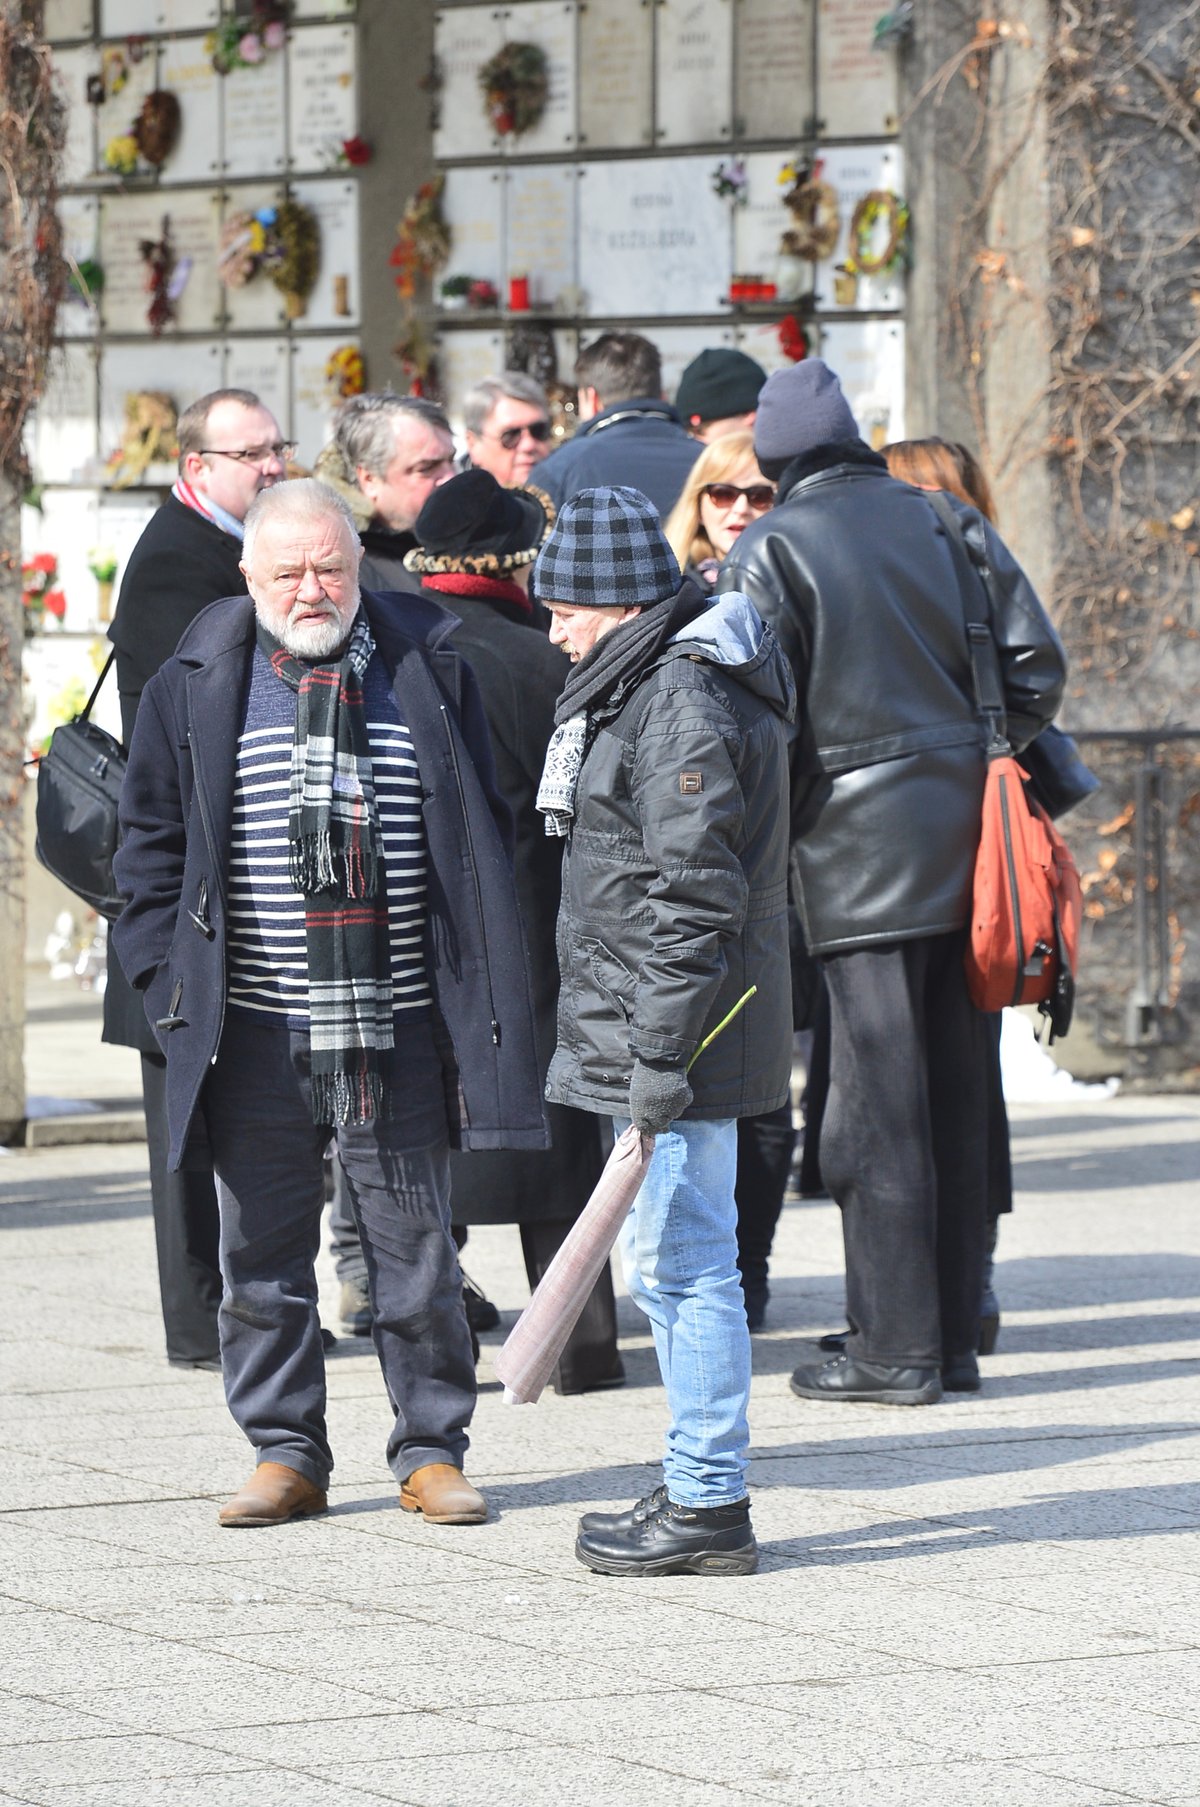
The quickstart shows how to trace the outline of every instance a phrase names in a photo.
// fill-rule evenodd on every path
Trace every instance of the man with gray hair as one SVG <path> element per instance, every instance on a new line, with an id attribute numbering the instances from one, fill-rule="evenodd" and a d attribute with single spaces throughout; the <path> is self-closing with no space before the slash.
<path id="1" fill-rule="evenodd" d="M 432 598 L 408 598 L 403 614 L 358 586 L 360 551 L 349 506 L 325 485 L 309 478 L 266 490 L 246 515 L 242 568 L 250 592 L 205 611 L 146 689 L 130 751 L 116 878 L 129 902 L 113 934 L 165 1057 L 170 1168 L 180 1168 L 203 1122 L 218 1182 L 222 1279 L 221 1353 L 228 1406 L 257 1453 L 257 1472 L 219 1514 L 223 1526 L 266 1525 L 325 1511 L 332 1459 L 325 1427 L 325 1383 L 314 1268 L 323 1198 L 322 1156 L 332 1135 L 346 1176 L 370 1279 L 374 1340 L 395 1416 L 387 1450 L 403 1507 L 439 1524 L 482 1521 L 487 1504 L 461 1473 L 476 1382 L 449 1212 L 448 1146 L 538 1149 L 547 1145 L 523 951 L 518 935 L 488 936 L 488 925 L 518 920 L 508 852 L 509 815 L 495 788 L 486 722 L 471 671 L 446 645 L 454 621 Z"/>
<path id="2" fill-rule="evenodd" d="M 420 581 L 404 568 L 404 556 L 418 545 L 412 526 L 433 489 L 454 475 L 454 441 L 443 410 L 425 398 L 376 391 L 348 399 L 338 413 L 333 440 L 319 457 L 315 473 L 349 503 L 364 551 L 360 579 L 372 591 L 418 591 Z"/>
<path id="3" fill-rule="evenodd" d="M 467 392 L 463 402 L 463 416 L 470 466 L 488 471 L 504 487 L 524 487 L 552 447 L 553 437 L 546 392 L 534 378 L 516 370 L 482 379 Z"/>

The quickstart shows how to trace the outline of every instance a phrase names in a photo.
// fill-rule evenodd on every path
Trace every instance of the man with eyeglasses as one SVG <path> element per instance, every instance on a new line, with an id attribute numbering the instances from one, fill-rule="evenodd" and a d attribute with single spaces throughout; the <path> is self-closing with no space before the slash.
<path id="1" fill-rule="evenodd" d="M 129 746 L 142 690 L 170 656 L 191 620 L 215 600 L 247 593 L 240 565 L 244 516 L 257 495 L 286 476 L 286 460 L 294 451 L 271 413 L 249 389 L 221 389 L 200 397 L 178 417 L 178 475 L 169 497 L 150 519 L 128 560 L 109 637 L 115 648 L 123 740 Z M 220 1369 L 217 1315 L 222 1289 L 218 1260 L 217 1204 L 211 1165 L 197 1155 L 186 1171 L 168 1173 L 165 1101 L 166 1063 L 138 997 L 127 983 L 110 944 L 102 1039 L 140 1051 L 159 1280 L 168 1361 L 175 1366 Z"/>
<path id="2" fill-rule="evenodd" d="M 420 581 L 404 565 L 405 555 L 419 545 L 412 527 L 431 492 L 455 474 L 453 436 L 443 410 L 425 398 L 370 391 L 345 401 L 336 418 L 333 442 L 321 452 L 314 474 L 337 491 L 352 509 L 363 550 L 361 578 L 364 585 L 377 593 L 420 591 Z"/>
<path id="3" fill-rule="evenodd" d="M 541 385 L 533 378 L 516 370 L 483 379 L 467 392 L 463 402 L 463 417 L 470 466 L 488 471 L 503 487 L 523 487 L 529 483 L 536 469 L 552 448 L 553 435 L 547 398 Z"/>

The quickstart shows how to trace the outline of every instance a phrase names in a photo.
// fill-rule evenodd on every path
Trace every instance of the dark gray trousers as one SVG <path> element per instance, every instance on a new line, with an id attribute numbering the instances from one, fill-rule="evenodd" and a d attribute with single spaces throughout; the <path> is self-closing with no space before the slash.
<path id="1" fill-rule="evenodd" d="M 392 1116 L 360 1125 L 323 1126 L 312 1121 L 308 1036 L 230 1014 L 203 1100 L 218 1186 L 224 1295 L 220 1315 L 222 1365 L 229 1408 L 260 1459 L 284 1463 L 324 1487 L 334 1466 L 325 1426 L 326 1389 L 314 1270 L 324 1198 L 322 1155 L 333 1134 L 362 1241 L 373 1308 L 373 1337 L 394 1415 L 386 1459 L 399 1482 L 428 1462 L 462 1466 L 477 1389 L 457 1254 L 449 1229 L 449 1164 L 441 1065 L 428 1024 L 400 1030 L 388 1070 Z"/>
<path id="2" fill-rule="evenodd" d="M 168 1172 L 169 1137 L 166 1110 L 166 1060 L 160 1053 L 141 1053 L 141 1062 L 153 1215 L 162 1312 L 168 1360 L 179 1363 L 212 1360 L 218 1353 L 218 1311 L 222 1290 L 219 1257 L 218 1205 L 212 1170 L 208 1165 Z"/>
<path id="3" fill-rule="evenodd" d="M 987 1231 L 988 1023 L 969 1001 L 962 961 L 965 936 L 960 932 L 859 949 L 824 959 L 830 1006 L 830 1085 L 821 1139 L 821 1175 L 842 1211 L 850 1353 L 888 1365 L 934 1365 L 977 1348 L 984 1244 Z"/>

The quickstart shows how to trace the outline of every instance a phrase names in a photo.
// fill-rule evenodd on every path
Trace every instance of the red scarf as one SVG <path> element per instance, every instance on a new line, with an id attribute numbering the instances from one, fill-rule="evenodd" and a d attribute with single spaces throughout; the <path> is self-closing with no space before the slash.
<path id="1" fill-rule="evenodd" d="M 532 620 L 534 612 L 532 602 L 520 585 L 507 579 L 466 572 L 422 575 L 422 583 L 425 588 L 444 593 L 478 598 L 482 600 L 501 600 L 519 606 Z"/>

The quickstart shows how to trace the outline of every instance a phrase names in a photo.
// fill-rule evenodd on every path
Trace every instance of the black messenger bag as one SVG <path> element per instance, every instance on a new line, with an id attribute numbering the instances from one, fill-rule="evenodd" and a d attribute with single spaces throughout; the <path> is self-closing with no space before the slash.
<path id="1" fill-rule="evenodd" d="M 47 751 L 38 762 L 35 853 L 40 863 L 60 882 L 111 923 L 121 914 L 124 901 L 117 892 L 113 875 L 113 860 L 118 841 L 118 803 L 127 757 L 120 742 L 88 718 L 115 656 L 115 649 L 109 655 L 83 710 L 70 722 L 55 729 Z"/>

